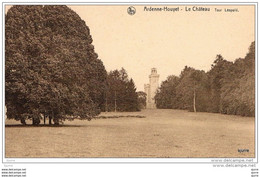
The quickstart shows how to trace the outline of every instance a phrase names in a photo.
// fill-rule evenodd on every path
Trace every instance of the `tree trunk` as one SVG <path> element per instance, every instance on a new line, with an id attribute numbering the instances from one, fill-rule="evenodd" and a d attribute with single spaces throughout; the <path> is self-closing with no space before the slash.
<path id="1" fill-rule="evenodd" d="M 50 114 L 49 116 L 49 124 L 50 126 L 52 124 L 51 119 L 52 121 L 52 116 Z"/>
<path id="2" fill-rule="evenodd" d="M 43 117 L 44 115 L 44 124 L 45 126 L 46 118 L 46 114 L 44 113 Z"/>
<path id="3" fill-rule="evenodd" d="M 39 125 L 40 123 L 40 118 L 36 116 L 35 115 L 32 119 L 32 124 L 35 125 Z"/>
<path id="4" fill-rule="evenodd" d="M 115 92 L 115 112 L 117 112 L 117 103 L 116 94 L 116 90 Z"/>
<path id="5" fill-rule="evenodd" d="M 193 97 L 194 95 L 193 100 L 193 107 L 195 113 L 196 111 L 196 93 L 194 88 L 194 92 Z"/>
<path id="6" fill-rule="evenodd" d="M 105 107 L 105 111 L 108 112 L 107 97 L 107 92 L 106 94 L 106 98 Z"/>
<path id="7" fill-rule="evenodd" d="M 52 117 L 54 124 L 55 125 L 59 125 L 59 119 L 58 118 L 54 116 L 54 112 L 52 110 Z"/>
<path id="8" fill-rule="evenodd" d="M 24 118 L 23 118 L 20 120 L 23 125 L 26 125 L 26 122 Z"/>
<path id="9" fill-rule="evenodd" d="M 59 125 L 59 119 L 56 117 L 53 118 L 54 124 L 55 125 Z"/>

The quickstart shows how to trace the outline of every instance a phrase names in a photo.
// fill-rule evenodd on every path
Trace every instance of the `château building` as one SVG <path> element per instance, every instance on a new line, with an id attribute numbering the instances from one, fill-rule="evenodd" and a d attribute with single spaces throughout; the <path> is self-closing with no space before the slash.
<path id="1" fill-rule="evenodd" d="M 150 108 L 156 108 L 155 100 L 154 98 L 157 90 L 159 86 L 159 74 L 157 74 L 157 70 L 156 68 L 152 68 L 151 70 L 151 74 L 149 76 L 149 84 L 145 84 L 144 87 L 145 93 L 147 94 L 146 103 L 146 108 L 152 109 Z"/>

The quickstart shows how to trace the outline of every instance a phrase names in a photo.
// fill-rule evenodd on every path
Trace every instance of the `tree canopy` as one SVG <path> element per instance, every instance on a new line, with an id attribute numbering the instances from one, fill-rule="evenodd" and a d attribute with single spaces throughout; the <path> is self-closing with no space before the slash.
<path id="1" fill-rule="evenodd" d="M 89 28 L 85 23 L 76 13 L 66 6 L 40 5 L 25 5 L 21 6 L 14 6 L 10 8 L 6 15 L 5 28 L 5 89 L 7 112 L 8 117 L 18 119 L 33 118 L 40 114 L 52 116 L 57 121 L 63 118 L 67 115 L 75 116 L 81 118 L 88 118 L 98 114 L 101 111 L 100 108 L 104 101 L 105 82 L 106 78 L 106 72 L 102 62 L 95 53 Z"/>

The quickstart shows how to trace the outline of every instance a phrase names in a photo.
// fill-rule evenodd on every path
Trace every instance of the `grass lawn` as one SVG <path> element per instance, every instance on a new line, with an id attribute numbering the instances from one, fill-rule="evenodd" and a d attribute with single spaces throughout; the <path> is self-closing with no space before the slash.
<path id="1" fill-rule="evenodd" d="M 12 120 L 6 120 L 5 135 L 5 157 L 86 157 L 185 157 L 254 157 L 254 140 L 254 117 L 245 117 L 208 113 L 196 113 L 179 110 L 146 109 L 140 112 L 128 113 L 102 113 L 101 116 L 122 115 L 141 115 L 147 118 L 124 117 L 119 118 L 84 120 L 65 121 L 64 124 L 58 127 L 51 126 L 42 126 L 38 127 L 28 126 L 22 126 L 19 122 Z M 238 152 L 239 149 L 246 149 L 250 152 Z"/>

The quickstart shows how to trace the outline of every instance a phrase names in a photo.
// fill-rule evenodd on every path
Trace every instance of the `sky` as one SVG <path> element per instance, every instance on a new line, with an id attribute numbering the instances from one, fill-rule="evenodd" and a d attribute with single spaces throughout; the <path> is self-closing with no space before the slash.
<path id="1" fill-rule="evenodd" d="M 118 69 L 125 68 L 129 77 L 133 78 L 138 91 L 144 91 L 144 84 L 149 83 L 149 75 L 151 72 L 151 68 L 155 67 L 160 76 L 159 83 L 163 81 L 170 75 L 174 75 L 179 76 L 186 65 L 197 69 L 206 71 L 210 70 L 212 64 L 215 59 L 217 54 L 221 54 L 227 61 L 233 61 L 239 57 L 244 58 L 251 43 L 255 40 L 254 33 L 254 6 L 195 6 L 210 8 L 210 11 L 188 11 L 184 10 L 194 6 L 171 6 L 167 5 L 168 8 L 179 8 L 178 12 L 166 11 L 145 11 L 143 6 L 134 6 L 137 12 L 133 15 L 128 15 L 127 10 L 128 6 L 88 6 L 84 5 L 78 6 L 68 6 L 77 13 L 86 23 L 90 30 L 95 48 L 95 51 L 103 62 L 107 71 Z M 239 12 L 225 12 L 225 9 L 237 9 Z M 150 6 L 146 5 L 147 8 L 152 7 L 166 7 L 164 6 Z M 216 12 L 215 8 L 222 9 L 222 12 Z"/>
<path id="2" fill-rule="evenodd" d="M 180 7 L 183 11 L 172 12 L 144 11 L 144 6 L 134 6 L 136 9 L 136 14 L 130 16 L 127 12 L 128 6 L 68 6 L 72 9 L 85 21 L 93 38 L 93 44 L 97 53 L 108 71 L 124 67 L 128 73 L 129 77 L 132 77 L 136 85 L 138 91 L 144 91 L 144 83 L 149 83 L 149 75 L 153 67 L 157 68 L 157 71 L 160 76 L 159 83 L 163 81 L 170 75 L 179 75 L 186 65 L 197 69 L 206 71 L 210 70 L 212 64 L 215 59 L 217 54 L 221 54 L 226 60 L 233 61 L 240 57 L 245 57 L 250 45 L 254 40 L 254 6 L 210 6 L 210 12 L 200 11 L 185 11 L 185 7 L 193 7 L 191 6 L 166 6 L 172 8 Z M 231 9 L 236 8 L 240 12 L 223 12 L 226 8 Z M 222 12 L 215 12 L 215 8 L 222 9 Z M 165 7 L 163 6 L 150 6 L 153 7 Z"/>

